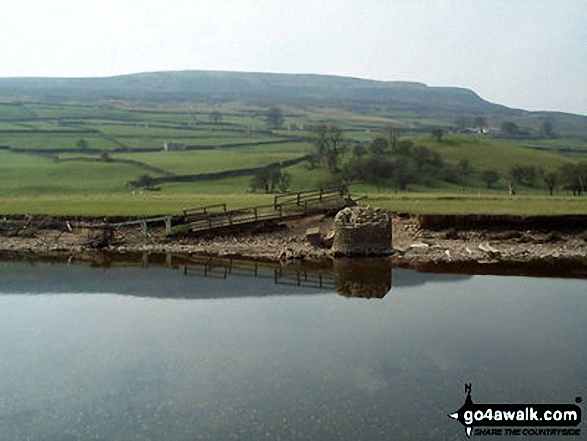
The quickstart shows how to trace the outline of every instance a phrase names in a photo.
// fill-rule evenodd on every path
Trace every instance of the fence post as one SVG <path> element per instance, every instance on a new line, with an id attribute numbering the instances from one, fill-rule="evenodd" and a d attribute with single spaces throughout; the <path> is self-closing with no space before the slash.
<path id="1" fill-rule="evenodd" d="M 258 214 L 257 207 L 255 207 L 254 210 L 255 222 L 258 221 Z"/>
<path id="2" fill-rule="evenodd" d="M 172 230 L 171 229 L 172 225 L 171 224 L 171 216 L 167 216 L 164 218 L 165 224 L 165 230 L 167 235 L 171 234 Z"/>
<path id="3" fill-rule="evenodd" d="M 141 223 L 141 227 L 142 233 L 144 236 L 147 236 L 147 223 L 144 219 Z"/>

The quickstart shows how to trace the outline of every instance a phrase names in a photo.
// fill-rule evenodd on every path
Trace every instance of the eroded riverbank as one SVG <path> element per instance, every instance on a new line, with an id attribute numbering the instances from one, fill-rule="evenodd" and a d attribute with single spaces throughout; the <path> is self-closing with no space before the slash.
<path id="1" fill-rule="evenodd" d="M 133 253 L 161 254 L 173 253 L 246 258 L 285 263 L 314 262 L 334 259 L 327 240 L 318 243 L 307 235 L 309 230 L 317 231 L 322 238 L 327 238 L 332 228 L 333 217 L 320 215 L 259 230 L 211 236 L 186 236 L 165 238 L 162 230 L 153 229 L 145 236 L 137 225 L 114 230 L 112 235 L 105 239 L 102 232 L 103 219 L 72 219 L 41 216 L 33 217 L 17 216 L 4 219 L 0 224 L 0 252 L 3 256 L 30 258 L 37 256 L 58 256 L 66 259 L 114 254 L 127 255 Z M 557 224 L 550 219 L 548 229 L 529 222 L 510 223 L 505 226 L 486 221 L 484 228 L 477 222 L 470 228 L 457 223 L 458 227 L 440 225 L 422 217 L 392 214 L 393 236 L 393 253 L 391 257 L 395 265 L 432 271 L 441 269 L 450 272 L 472 271 L 481 273 L 501 268 L 498 273 L 506 273 L 513 264 L 528 264 L 542 266 L 543 270 L 557 274 L 559 267 L 575 268 L 580 274 L 587 265 L 587 235 L 578 226 L 563 222 Z"/>

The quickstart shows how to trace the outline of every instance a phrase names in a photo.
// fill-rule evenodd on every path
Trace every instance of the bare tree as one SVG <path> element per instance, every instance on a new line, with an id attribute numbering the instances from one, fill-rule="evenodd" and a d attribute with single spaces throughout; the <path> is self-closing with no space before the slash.
<path id="1" fill-rule="evenodd" d="M 314 129 L 315 137 L 314 142 L 317 154 L 321 161 L 331 173 L 335 173 L 339 171 L 338 164 L 339 155 L 345 150 L 346 144 L 342 130 L 337 125 L 319 125 Z"/>

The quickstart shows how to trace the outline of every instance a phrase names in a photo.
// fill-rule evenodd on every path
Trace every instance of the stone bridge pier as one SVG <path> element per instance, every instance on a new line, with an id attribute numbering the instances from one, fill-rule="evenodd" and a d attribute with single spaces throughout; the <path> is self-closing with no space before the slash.
<path id="1" fill-rule="evenodd" d="M 384 256 L 392 253 L 392 228 L 391 219 L 388 213 L 383 209 L 366 206 L 346 207 L 337 213 L 334 220 L 334 236 L 332 248 L 334 255 L 338 257 L 345 256 Z"/>

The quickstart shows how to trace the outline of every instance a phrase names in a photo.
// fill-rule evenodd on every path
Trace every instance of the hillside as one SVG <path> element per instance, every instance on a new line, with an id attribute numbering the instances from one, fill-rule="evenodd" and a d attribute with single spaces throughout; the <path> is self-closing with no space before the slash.
<path id="1" fill-rule="evenodd" d="M 278 105 L 282 106 L 338 108 L 360 114 L 393 118 L 402 126 L 418 127 L 422 120 L 434 120 L 438 126 L 451 126 L 457 118 L 482 116 L 492 127 L 499 127 L 504 120 L 510 120 L 534 130 L 545 120 L 552 121 L 557 132 L 566 135 L 587 135 L 587 116 L 574 115 L 556 112 L 529 112 L 488 102 L 471 90 L 451 87 L 432 87 L 416 82 L 387 82 L 335 76 L 316 75 L 223 72 L 203 71 L 143 73 L 103 78 L 0 78 L 0 100 L 7 102 L 36 101 L 56 103 L 60 102 L 95 103 L 120 102 L 160 104 L 175 104 L 199 102 L 214 103 L 237 101 L 259 106 Z"/>

